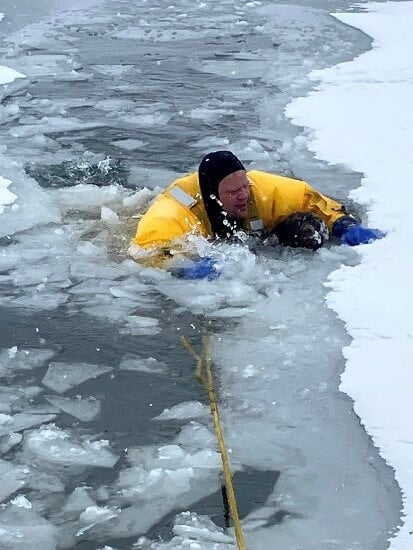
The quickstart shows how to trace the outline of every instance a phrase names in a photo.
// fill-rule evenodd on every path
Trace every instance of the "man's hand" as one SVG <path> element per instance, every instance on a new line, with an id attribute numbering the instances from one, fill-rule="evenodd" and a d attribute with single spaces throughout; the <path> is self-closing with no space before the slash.
<path id="1" fill-rule="evenodd" d="M 215 279 L 220 276 L 220 271 L 217 269 L 215 260 L 209 257 L 201 257 L 193 262 L 190 266 L 185 267 L 173 268 L 171 271 L 172 275 L 179 278 L 195 280 L 198 279 L 204 279 L 211 280 Z"/>
<path id="2" fill-rule="evenodd" d="M 385 233 L 377 229 L 371 229 L 359 225 L 355 219 L 349 216 L 345 216 L 338 219 L 333 226 L 332 232 L 334 236 L 339 237 L 342 243 L 352 246 L 363 244 L 367 244 L 376 240 L 384 237 Z"/>
<path id="3" fill-rule="evenodd" d="M 363 244 L 367 244 L 382 238 L 386 235 L 378 229 L 372 229 L 364 227 L 360 225 L 351 225 L 342 232 L 341 238 L 341 242 L 348 245 L 353 246 Z"/>

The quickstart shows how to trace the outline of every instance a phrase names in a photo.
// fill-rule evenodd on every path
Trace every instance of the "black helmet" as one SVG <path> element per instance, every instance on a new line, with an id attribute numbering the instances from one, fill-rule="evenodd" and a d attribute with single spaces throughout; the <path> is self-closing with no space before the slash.
<path id="1" fill-rule="evenodd" d="M 232 152 L 223 150 L 209 153 L 208 155 L 204 156 L 199 166 L 198 173 L 200 189 L 208 217 L 210 221 L 213 233 L 218 237 L 228 238 L 233 231 L 239 224 L 236 220 L 230 220 L 222 209 L 218 191 L 219 183 L 227 176 L 239 170 L 245 170 L 244 166 L 241 162 Z"/>

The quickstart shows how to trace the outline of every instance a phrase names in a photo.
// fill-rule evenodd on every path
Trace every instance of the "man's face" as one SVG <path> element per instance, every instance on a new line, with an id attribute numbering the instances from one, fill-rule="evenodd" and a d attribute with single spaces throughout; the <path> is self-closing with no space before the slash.
<path id="1" fill-rule="evenodd" d="M 222 179 L 218 187 L 219 198 L 223 206 L 223 210 L 227 213 L 228 217 L 233 218 L 243 219 L 247 216 L 250 193 L 249 184 L 245 170 L 238 170 Z"/>

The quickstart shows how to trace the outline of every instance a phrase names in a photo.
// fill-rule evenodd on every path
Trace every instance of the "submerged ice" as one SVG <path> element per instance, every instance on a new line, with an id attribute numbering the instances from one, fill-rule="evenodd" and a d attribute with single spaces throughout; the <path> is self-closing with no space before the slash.
<path id="1" fill-rule="evenodd" d="M 307 72 L 355 56 L 369 40 L 335 21 L 317 5 L 276 5 L 259 2 L 193 3 L 181 0 L 170 6 L 147 2 L 96 3 L 43 18 L 33 16 L 33 23 L 8 35 L 1 58 L 0 81 L 0 285 L 3 307 L 23 320 L 0 350 L 0 538 L 1 548 L 73 548 L 82 543 L 118 547 L 226 550 L 234 547 L 233 532 L 214 523 L 221 514 L 221 465 L 207 405 L 192 387 L 193 368 L 181 346 L 180 334 L 190 335 L 199 351 L 202 332 L 209 332 L 227 442 L 234 472 L 281 472 L 277 483 L 265 488 L 261 501 L 251 489 L 244 525 L 248 546 L 256 550 L 345 548 L 382 549 L 397 520 L 398 494 L 392 477 L 358 423 L 348 400 L 336 390 L 343 365 L 341 350 L 347 338 L 342 326 L 325 307 L 323 281 L 340 263 L 355 264 L 357 255 L 332 243 L 316 253 L 266 247 L 254 242 L 214 246 L 196 238 L 191 247 L 216 259 L 222 271 L 219 280 L 183 282 L 156 268 L 144 268 L 125 255 L 140 213 L 173 177 L 196 167 L 197 160 L 211 149 L 231 149 L 251 167 L 312 179 L 323 192 L 344 198 L 355 179 L 350 173 L 319 164 L 307 155 L 306 137 L 290 127 L 282 112 L 291 97 L 308 91 Z M 203 501 L 217 493 L 213 512 L 204 514 Z M 107 340 L 99 338 L 101 326 L 109 326 Z M 39 334 L 34 318 L 50 329 Z M 71 331 L 78 342 L 67 347 Z"/>

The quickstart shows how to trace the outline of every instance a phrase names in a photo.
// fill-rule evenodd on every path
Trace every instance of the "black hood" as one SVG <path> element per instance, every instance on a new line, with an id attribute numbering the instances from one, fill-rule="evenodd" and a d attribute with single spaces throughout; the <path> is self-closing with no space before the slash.
<path id="1" fill-rule="evenodd" d="M 213 233 L 217 236 L 222 237 L 229 237 L 237 227 L 242 227 L 242 220 L 229 219 L 223 210 L 219 200 L 218 187 L 220 182 L 227 176 L 239 170 L 245 170 L 245 168 L 239 159 L 231 151 L 218 151 L 210 153 L 203 158 L 199 166 L 198 172 L 200 189 L 208 217 L 210 221 Z"/>

